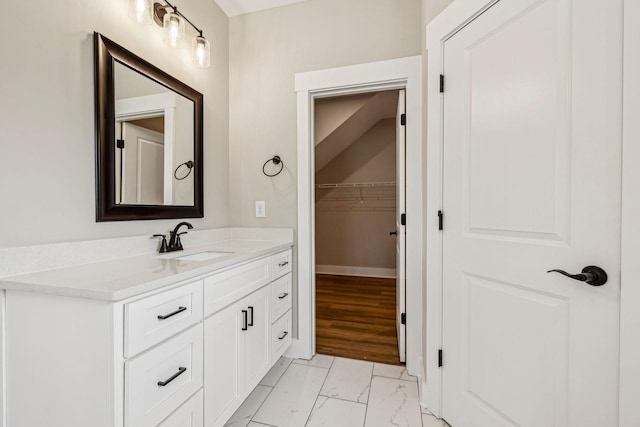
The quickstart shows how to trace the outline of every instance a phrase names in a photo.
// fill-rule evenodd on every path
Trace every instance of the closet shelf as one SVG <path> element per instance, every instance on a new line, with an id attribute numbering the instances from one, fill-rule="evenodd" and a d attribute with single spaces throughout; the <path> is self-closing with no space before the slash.
<path id="1" fill-rule="evenodd" d="M 351 188 L 374 187 L 395 187 L 397 182 L 362 182 L 360 183 L 334 183 L 316 184 L 316 188 L 322 188 L 326 189 L 333 188 Z"/>
<path id="2" fill-rule="evenodd" d="M 328 183 L 316 184 L 316 202 L 318 211 L 346 211 L 379 212 L 395 211 L 396 195 L 396 182 L 356 182 L 352 183 Z"/>
<path id="3" fill-rule="evenodd" d="M 397 210 L 393 207 L 333 207 L 329 208 L 325 207 L 318 207 L 317 210 L 323 212 L 333 212 L 337 211 L 346 212 L 394 212 Z"/>

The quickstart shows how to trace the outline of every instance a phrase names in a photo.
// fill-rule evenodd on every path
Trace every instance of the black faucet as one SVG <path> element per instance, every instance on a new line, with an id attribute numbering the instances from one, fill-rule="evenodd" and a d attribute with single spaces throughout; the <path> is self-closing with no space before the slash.
<path id="1" fill-rule="evenodd" d="M 166 236 L 163 234 L 158 234 L 153 237 L 162 237 L 162 242 L 161 247 L 159 251 L 161 253 L 183 250 L 183 248 L 180 237 L 182 234 L 186 234 L 188 232 L 179 232 L 180 227 L 185 226 L 189 229 L 193 229 L 193 226 L 188 222 L 180 222 L 170 233 L 170 240 L 167 246 L 166 240 Z"/>
<path id="2" fill-rule="evenodd" d="M 180 228 L 184 225 L 189 229 L 193 229 L 193 226 L 188 222 L 180 222 L 174 229 L 170 234 L 170 239 L 168 244 L 168 248 L 167 248 L 169 252 L 174 251 L 183 250 L 182 243 L 181 245 L 180 235 L 185 234 L 187 232 L 180 233 L 178 232 Z"/>

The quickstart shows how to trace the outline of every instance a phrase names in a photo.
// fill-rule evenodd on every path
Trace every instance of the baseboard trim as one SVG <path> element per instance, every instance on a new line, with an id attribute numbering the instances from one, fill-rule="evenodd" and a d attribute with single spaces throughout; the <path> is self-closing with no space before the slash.
<path id="1" fill-rule="evenodd" d="M 314 355 L 310 353 L 308 348 L 304 348 L 303 343 L 299 339 L 293 338 L 291 345 L 288 350 L 285 351 L 284 356 L 285 357 L 296 359 L 304 359 L 309 360 Z"/>
<path id="2" fill-rule="evenodd" d="M 396 278 L 396 269 L 384 268 L 361 267 L 347 266 L 317 265 L 316 266 L 316 273 L 321 274 L 343 275 L 369 277 L 390 278 Z"/>

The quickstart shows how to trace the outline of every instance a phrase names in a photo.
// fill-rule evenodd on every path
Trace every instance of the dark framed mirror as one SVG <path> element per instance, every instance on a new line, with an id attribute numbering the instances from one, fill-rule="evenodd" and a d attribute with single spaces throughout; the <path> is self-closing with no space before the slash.
<path id="1" fill-rule="evenodd" d="M 115 221 L 203 217 L 203 95 L 175 78 L 98 33 L 94 33 L 96 94 L 96 218 L 98 222 Z"/>

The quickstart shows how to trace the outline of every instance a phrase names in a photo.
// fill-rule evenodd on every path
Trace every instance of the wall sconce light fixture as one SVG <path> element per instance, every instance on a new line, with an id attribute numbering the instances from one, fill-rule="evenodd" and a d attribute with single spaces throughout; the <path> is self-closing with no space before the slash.
<path id="1" fill-rule="evenodd" d="M 174 48 L 182 48 L 185 43 L 185 21 L 198 32 L 198 35 L 192 39 L 192 57 L 193 61 L 198 67 L 205 68 L 210 67 L 210 42 L 203 37 L 202 30 L 199 29 L 174 6 L 166 0 L 162 0 L 164 4 L 150 0 L 129 0 L 129 17 L 136 22 L 143 25 L 150 25 L 154 22 L 165 29 L 163 39 L 166 44 Z"/>

